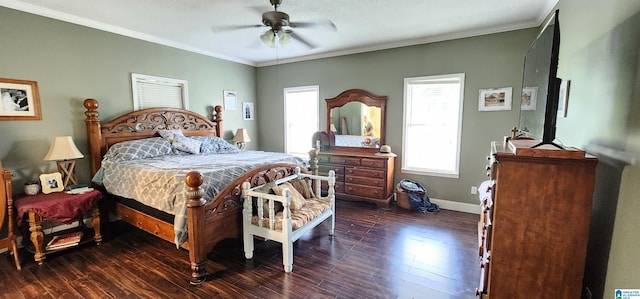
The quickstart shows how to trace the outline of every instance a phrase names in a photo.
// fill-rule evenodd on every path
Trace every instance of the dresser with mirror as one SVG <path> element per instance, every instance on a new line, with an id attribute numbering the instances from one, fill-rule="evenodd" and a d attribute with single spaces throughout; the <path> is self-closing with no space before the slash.
<path id="1" fill-rule="evenodd" d="M 386 96 L 378 96 L 361 89 L 349 89 L 332 98 L 326 99 L 327 110 L 326 123 L 326 142 L 319 145 L 317 150 L 313 153 L 311 158 L 317 160 L 316 172 L 321 175 L 326 175 L 332 169 L 336 174 L 335 194 L 337 199 L 355 201 L 365 201 L 373 203 L 380 207 L 388 207 L 394 193 L 394 171 L 395 159 L 394 155 L 383 155 L 379 153 L 381 146 L 385 144 L 385 133 L 386 129 L 385 120 Z"/>

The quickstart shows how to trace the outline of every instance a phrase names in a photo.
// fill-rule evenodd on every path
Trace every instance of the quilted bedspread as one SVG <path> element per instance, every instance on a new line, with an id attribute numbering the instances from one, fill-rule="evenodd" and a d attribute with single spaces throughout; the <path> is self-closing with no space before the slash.
<path id="1" fill-rule="evenodd" d="M 202 186 L 206 193 L 203 199 L 210 201 L 219 191 L 245 173 L 259 166 L 276 163 L 293 163 L 304 167 L 306 163 L 303 159 L 283 153 L 256 151 L 238 151 L 240 152 L 217 154 L 182 155 L 168 155 L 137 160 L 112 162 L 104 160 L 102 166 L 104 172 L 102 180 L 104 186 L 109 193 L 128 198 L 134 199 L 144 204 L 174 215 L 175 244 L 179 246 L 187 240 L 187 234 L 186 185 L 184 181 L 186 174 L 190 171 L 196 170 L 202 173 L 204 177 L 204 182 Z"/>

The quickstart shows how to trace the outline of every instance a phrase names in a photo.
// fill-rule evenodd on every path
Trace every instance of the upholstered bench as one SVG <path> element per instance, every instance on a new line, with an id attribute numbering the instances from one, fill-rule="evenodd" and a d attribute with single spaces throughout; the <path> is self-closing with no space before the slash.
<path id="1" fill-rule="evenodd" d="M 334 194 L 335 174 L 332 170 L 327 177 L 300 173 L 297 168 L 295 174 L 275 181 L 269 184 L 256 187 L 251 189 L 249 182 L 243 183 L 243 239 L 245 255 L 247 259 L 253 258 L 254 244 L 254 236 L 258 236 L 268 240 L 272 240 L 282 244 L 283 256 L 283 263 L 285 272 L 291 272 L 293 263 L 293 243 L 310 230 L 328 218 L 328 235 L 334 235 L 335 196 Z M 326 181 L 329 187 L 327 197 L 320 197 L 320 187 L 322 181 Z"/>

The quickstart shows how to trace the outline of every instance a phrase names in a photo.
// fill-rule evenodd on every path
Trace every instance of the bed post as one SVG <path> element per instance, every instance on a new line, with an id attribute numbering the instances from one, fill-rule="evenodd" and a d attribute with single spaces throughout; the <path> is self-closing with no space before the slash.
<path id="1" fill-rule="evenodd" d="M 310 150 L 309 153 L 310 161 L 309 159 L 310 170 L 312 174 L 317 175 L 318 175 L 318 158 L 320 150 L 320 147 L 319 142 L 316 142 L 316 147 Z"/>
<path id="2" fill-rule="evenodd" d="M 223 122 L 222 113 L 222 106 L 218 105 L 217 105 L 214 107 L 215 113 L 213 121 L 216 123 L 216 133 L 217 137 L 223 138 L 222 132 L 223 134 L 222 120 Z"/>
<path id="3" fill-rule="evenodd" d="M 86 110 L 85 113 L 86 116 L 85 121 L 88 139 L 88 145 L 90 161 L 90 173 L 92 177 L 96 174 L 101 165 L 101 151 L 100 146 L 102 137 L 101 134 L 101 126 L 99 117 L 99 113 L 97 110 L 99 106 L 98 101 L 94 99 L 85 99 L 83 104 Z"/>
<path id="4" fill-rule="evenodd" d="M 205 228 L 205 211 L 204 207 L 206 202 L 203 198 L 204 192 L 201 186 L 204 180 L 202 173 L 195 171 L 190 171 L 185 178 L 185 182 L 188 187 L 187 196 L 188 197 L 187 208 L 188 239 L 187 241 L 189 249 L 189 256 L 192 272 L 192 276 L 190 282 L 194 286 L 202 283 L 207 279 L 206 267 Z"/>

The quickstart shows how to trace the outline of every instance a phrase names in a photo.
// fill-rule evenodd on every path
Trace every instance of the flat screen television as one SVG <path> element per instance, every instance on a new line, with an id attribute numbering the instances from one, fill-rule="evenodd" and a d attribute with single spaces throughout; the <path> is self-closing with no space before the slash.
<path id="1" fill-rule="evenodd" d="M 556 131 L 556 125 L 561 79 L 556 77 L 557 73 L 560 39 L 560 31 L 558 19 L 559 10 L 556 10 L 550 17 L 545 25 L 528 50 L 525 56 L 522 89 L 521 107 L 518 130 L 520 135 L 542 141 L 534 147 L 546 144 L 550 144 L 562 148 L 562 147 L 554 143 Z"/>

